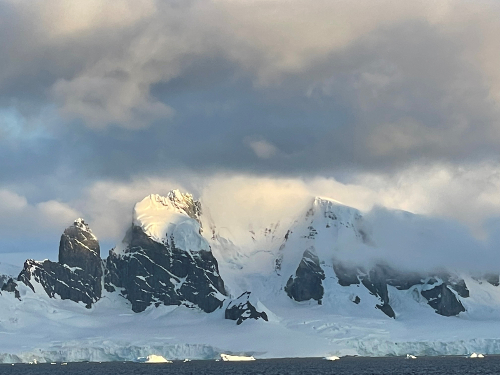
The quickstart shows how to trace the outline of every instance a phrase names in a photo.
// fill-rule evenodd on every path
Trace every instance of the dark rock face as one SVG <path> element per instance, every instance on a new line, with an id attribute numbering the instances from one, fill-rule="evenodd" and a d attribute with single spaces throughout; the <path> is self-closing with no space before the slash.
<path id="1" fill-rule="evenodd" d="M 16 298 L 20 299 L 20 294 L 17 288 L 17 285 L 12 278 L 9 278 L 7 282 L 5 283 L 3 283 L 1 290 L 4 291 L 12 293 L 14 293 Z"/>
<path id="2" fill-rule="evenodd" d="M 375 306 L 388 316 L 392 318 L 396 317 L 395 313 L 389 303 L 389 295 L 387 287 L 387 282 L 388 274 L 386 268 L 381 266 L 376 266 L 371 270 L 370 270 L 369 274 L 361 277 L 361 281 L 364 286 L 374 295 L 379 297 L 382 303 Z"/>
<path id="3" fill-rule="evenodd" d="M 348 267 L 337 261 L 333 261 L 333 267 L 334 271 L 338 279 L 338 283 L 342 286 L 347 286 L 355 284 L 360 284 L 359 276 L 359 272 L 357 268 L 352 267 Z"/>
<path id="4" fill-rule="evenodd" d="M 424 277 L 418 273 L 412 272 L 401 272 L 387 266 L 381 266 L 384 270 L 386 277 L 387 284 L 394 287 L 399 290 L 409 290 L 412 286 L 422 284 Z"/>
<path id="5" fill-rule="evenodd" d="M 422 276 L 415 273 L 406 273 L 400 272 L 386 265 L 376 265 L 368 272 L 360 268 L 346 266 L 338 261 L 334 261 L 333 266 L 334 271 L 338 279 L 338 283 L 342 286 L 347 286 L 361 283 L 374 295 L 380 298 L 381 304 L 375 305 L 388 316 L 395 319 L 395 314 L 390 304 L 387 286 L 390 285 L 395 287 L 400 290 L 406 290 L 415 285 L 422 283 Z"/>
<path id="6" fill-rule="evenodd" d="M 355 280 L 361 280 L 361 283 L 374 295 L 380 298 L 381 303 L 375 306 L 390 317 L 395 318 L 395 313 L 390 304 L 390 300 L 388 290 L 388 286 L 392 286 L 400 290 L 407 290 L 414 286 L 421 285 L 437 285 L 429 290 L 421 292 L 422 296 L 426 298 L 430 306 L 435 309 L 436 313 L 447 316 L 456 315 L 465 310 L 458 298 L 451 290 L 455 291 L 461 298 L 465 298 L 469 297 L 469 291 L 464 280 L 444 272 L 439 272 L 432 277 L 413 272 L 402 272 L 386 265 L 376 265 L 368 272 L 358 269 L 346 267 L 337 262 L 334 262 L 334 270 L 339 280 L 339 285 L 346 286 L 357 284 Z"/>
<path id="7" fill-rule="evenodd" d="M 494 286 L 499 286 L 500 284 L 500 278 L 498 274 L 488 274 L 484 276 L 487 282 Z"/>
<path id="8" fill-rule="evenodd" d="M 262 319 L 268 322 L 268 317 L 265 311 L 261 312 L 257 311 L 256 307 L 250 302 L 250 292 L 245 292 L 235 300 L 230 302 L 228 306 L 225 311 L 225 319 L 233 320 L 237 320 L 237 325 L 240 325 L 244 320 L 251 319 Z"/>
<path id="9" fill-rule="evenodd" d="M 462 312 L 466 311 L 461 303 L 456 297 L 454 293 L 449 289 L 445 282 L 429 290 L 423 291 L 421 292 L 422 296 L 426 298 L 430 306 L 435 309 L 436 313 L 445 316 L 455 316 Z"/>
<path id="10" fill-rule="evenodd" d="M 304 253 L 301 261 L 296 271 L 295 275 L 290 277 L 285 287 L 285 290 L 289 297 L 297 301 L 304 301 L 312 299 L 316 300 L 320 305 L 324 294 L 324 290 L 322 282 L 325 278 L 324 272 L 319 263 L 319 259 L 312 249 L 308 249 Z"/>
<path id="11" fill-rule="evenodd" d="M 33 284 L 35 282 L 39 283 L 50 297 L 54 297 L 57 293 L 61 298 L 85 303 L 88 308 L 101 297 L 102 286 L 102 262 L 100 258 L 99 243 L 88 227 L 82 219 L 77 219 L 73 225 L 66 229 L 61 237 L 59 252 L 59 262 L 54 262 L 47 260 L 40 262 L 32 260 L 26 261 L 18 279 L 35 291 Z"/>
<path id="12" fill-rule="evenodd" d="M 468 298 L 470 293 L 464 280 L 452 275 L 442 272 L 433 277 L 429 278 L 426 283 L 422 282 L 423 285 L 434 285 L 434 287 L 421 291 L 421 295 L 428 300 L 428 304 L 439 314 L 445 316 L 455 316 L 465 311 L 465 309 L 457 295 L 462 298 Z"/>
<path id="13" fill-rule="evenodd" d="M 384 314 L 391 318 L 395 319 L 396 317 L 395 313 L 391 306 L 387 303 L 388 304 L 378 304 L 377 303 L 376 308 L 381 310 Z"/>
<path id="14" fill-rule="evenodd" d="M 72 267 L 77 267 L 81 269 L 85 272 L 91 275 L 95 275 L 99 282 L 95 282 L 95 289 L 99 289 L 101 285 L 100 279 L 102 275 L 102 263 L 100 255 L 100 247 L 97 238 L 93 235 L 88 226 L 83 220 L 79 219 L 74 222 L 74 225 L 67 228 L 61 237 L 59 249 L 59 263 Z"/>
<path id="15" fill-rule="evenodd" d="M 458 295 L 463 298 L 467 298 L 471 295 L 468 289 L 464 280 L 454 277 L 446 275 L 441 277 L 443 278 L 445 284 L 452 289 L 457 292 Z"/>
<path id="16" fill-rule="evenodd" d="M 108 291 L 113 291 L 117 288 L 122 288 L 122 293 L 131 303 L 134 312 L 141 312 L 152 304 L 177 305 L 195 305 L 207 312 L 212 312 L 222 306 L 225 294 L 225 289 L 223 281 L 219 274 L 217 262 L 210 251 L 201 250 L 188 252 L 176 247 L 173 238 L 163 244 L 156 242 L 146 235 L 140 227 L 132 226 L 124 241 L 128 246 L 123 254 L 118 254 L 111 250 L 106 262 L 105 287 Z"/>
<path id="17" fill-rule="evenodd" d="M 3 285 L 9 280 L 10 276 L 6 275 L 0 275 L 0 285 Z"/>
<path id="18" fill-rule="evenodd" d="M 96 294 L 96 290 L 94 290 L 92 286 L 96 279 L 90 276 L 79 268 L 71 268 L 65 265 L 47 260 L 41 262 L 29 259 L 25 263 L 23 269 L 18 277 L 18 281 L 22 282 L 29 287 L 35 292 L 35 288 L 32 283 L 39 283 L 43 288 L 49 297 L 53 298 L 57 294 L 63 299 L 69 299 L 76 302 L 83 302 L 88 308 L 100 298 L 100 294 Z"/>

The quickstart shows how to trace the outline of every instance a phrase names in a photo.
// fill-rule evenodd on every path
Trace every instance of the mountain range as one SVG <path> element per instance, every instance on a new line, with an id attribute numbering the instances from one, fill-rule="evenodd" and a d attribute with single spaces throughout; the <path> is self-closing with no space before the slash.
<path id="1" fill-rule="evenodd" d="M 87 223 L 81 217 L 63 231 L 60 242 L 58 261 L 27 259 L 19 275 L 1 275 L 0 308 L 7 312 L 0 315 L 1 334 L 30 337 L 30 346 L 15 344 L 2 346 L 0 360 L 6 362 L 69 360 L 121 360 L 151 354 L 163 355 L 169 358 L 212 358 L 222 352 L 266 357 L 343 355 L 464 354 L 469 352 L 500 353 L 500 336 L 490 329 L 500 321 L 500 290 L 498 273 L 472 274 L 447 267 L 411 268 L 383 258 L 383 242 L 372 219 L 357 210 L 330 199 L 315 197 L 304 211 L 261 228 L 248 228 L 244 237 L 231 236 L 231 228 L 219 228 L 207 208 L 189 194 L 172 189 L 166 196 L 151 194 L 135 205 L 130 226 L 119 243 L 103 258 L 98 240 Z M 415 216 L 409 213 L 387 211 L 391 219 L 411 226 Z M 421 233 L 430 242 L 436 233 Z M 402 236 L 396 231 L 382 236 Z"/>

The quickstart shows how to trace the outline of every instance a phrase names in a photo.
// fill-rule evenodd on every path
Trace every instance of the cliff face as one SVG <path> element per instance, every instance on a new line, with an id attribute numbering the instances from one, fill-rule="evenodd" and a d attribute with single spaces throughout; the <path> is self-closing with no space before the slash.
<path id="1" fill-rule="evenodd" d="M 101 283 L 100 279 L 102 275 L 102 262 L 100 254 L 100 248 L 98 240 L 93 234 L 88 225 L 81 219 L 77 219 L 74 224 L 66 229 L 60 239 L 59 254 L 59 264 L 79 268 L 84 272 L 94 277 L 93 289 L 96 291 L 96 294 L 100 294 Z"/>
<path id="2" fill-rule="evenodd" d="M 142 311 L 153 304 L 197 306 L 206 312 L 211 312 L 220 307 L 225 297 L 224 283 L 218 272 L 218 264 L 211 252 L 206 250 L 186 251 L 178 248 L 173 239 L 164 243 L 158 243 L 146 235 L 140 227 L 134 225 L 129 231 L 126 237 L 127 247 L 124 253 L 119 254 L 111 250 L 106 262 L 105 288 L 110 292 L 120 289 L 122 294 L 131 302 L 133 311 L 138 312 Z"/>
<path id="3" fill-rule="evenodd" d="M 313 299 L 321 303 L 324 292 L 322 282 L 325 278 L 324 272 L 319 263 L 319 259 L 312 249 L 307 249 L 304 253 L 300 263 L 294 275 L 290 276 L 285 287 L 285 290 L 289 297 L 298 302 Z"/>
<path id="4" fill-rule="evenodd" d="M 123 241 L 124 250 L 120 252 L 111 250 L 106 262 L 105 288 L 110 292 L 120 288 L 122 294 L 131 302 L 133 311 L 140 312 L 153 304 L 197 306 L 206 312 L 211 312 L 222 306 L 226 294 L 223 281 L 219 274 L 218 264 L 207 242 L 201 235 L 201 225 L 199 220 L 201 205 L 188 194 L 183 194 L 175 190 L 164 197 L 157 195 L 150 195 L 137 204 L 134 209 L 134 220 Z"/>
<path id="5" fill-rule="evenodd" d="M 54 262 L 49 260 L 37 261 L 30 259 L 25 262 L 23 269 L 18 277 L 18 281 L 22 282 L 35 291 L 40 286 L 51 298 L 58 294 L 61 299 L 68 299 L 78 302 L 82 302 L 89 308 L 101 297 L 102 285 L 102 265 L 98 240 L 92 233 L 87 224 L 81 219 L 77 219 L 74 224 L 66 229 L 61 237 L 59 251 L 59 262 Z"/>

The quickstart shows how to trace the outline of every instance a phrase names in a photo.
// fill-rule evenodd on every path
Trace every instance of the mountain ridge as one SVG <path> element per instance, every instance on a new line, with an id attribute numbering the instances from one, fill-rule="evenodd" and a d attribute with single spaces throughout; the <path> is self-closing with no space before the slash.
<path id="1" fill-rule="evenodd" d="M 76 302 L 84 301 L 88 308 L 101 297 L 101 283 L 109 293 L 121 289 L 121 295 L 128 296 L 135 312 L 142 311 L 149 305 L 163 303 L 167 305 L 192 304 L 208 312 L 220 307 L 225 299 L 237 299 L 241 293 L 229 296 L 218 268 L 235 268 L 222 259 L 216 260 L 211 249 L 218 246 L 228 251 L 239 251 L 237 245 L 217 234 L 216 227 L 212 222 L 212 236 L 207 239 L 202 234 L 202 206 L 191 194 L 173 190 L 165 196 L 153 193 L 134 205 L 132 224 L 122 242 L 124 248 L 117 252 L 113 248 L 106 259 L 101 262 L 99 244 L 88 225 L 80 218 L 64 231 L 61 240 L 58 263 L 28 260 L 17 279 L 36 291 L 33 282 L 39 282 L 50 297 L 56 294 Z M 258 238 L 254 230 L 249 231 L 256 247 L 255 255 L 267 256 L 274 266 L 274 272 L 260 272 L 267 283 L 277 284 L 272 290 L 276 293 L 283 292 L 296 302 L 312 300 L 323 303 L 325 271 L 332 271 L 340 286 L 361 285 L 380 301 L 374 305 L 392 319 L 397 317 L 389 302 L 388 284 L 404 290 L 421 285 L 420 293 L 437 313 L 446 316 L 457 315 L 465 310 L 460 300 L 469 296 L 464 280 L 445 271 L 439 276 L 434 271 L 404 274 L 382 261 L 368 269 L 363 265 L 350 265 L 338 257 L 339 250 L 355 253 L 358 247 L 376 247 L 372 240 L 361 212 L 332 199 L 314 197 L 304 214 L 298 216 L 281 238 L 278 223 L 262 230 Z M 81 296 L 75 296 L 75 291 L 61 291 L 64 286 L 54 288 L 54 284 L 66 284 L 73 278 L 78 285 L 90 285 L 89 291 L 83 291 Z M 259 295 L 259 290 L 252 287 L 251 283 L 259 274 L 254 274 L 234 291 Z M 205 298 L 219 300 L 206 304 L 198 297 L 199 289 L 205 290 Z M 179 288 L 190 289 L 189 298 L 178 295 Z M 251 257 L 241 260 L 240 271 L 251 261 Z M 80 280 L 84 275 L 91 276 L 93 283 Z M 489 278 L 493 286 L 497 280 L 493 275 Z M 188 276 L 190 281 L 185 285 Z M 239 278 L 244 279 L 240 272 Z"/>

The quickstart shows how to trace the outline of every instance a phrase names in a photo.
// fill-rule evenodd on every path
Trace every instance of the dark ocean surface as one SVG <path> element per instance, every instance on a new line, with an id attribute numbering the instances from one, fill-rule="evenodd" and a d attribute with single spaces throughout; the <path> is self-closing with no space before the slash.
<path id="1" fill-rule="evenodd" d="M 209 361 L 175 362 L 171 364 L 149 364 L 113 362 L 109 363 L 70 363 L 66 365 L 56 364 L 40 364 L 36 365 L 22 364 L 10 365 L 4 364 L 0 365 L 0 374 L 79 374 L 83 375 L 100 374 L 120 374 L 124 375 L 133 374 L 153 375 L 160 374 L 191 375 L 241 375 L 245 374 L 254 375 L 318 375 L 337 374 L 342 375 L 365 374 L 410 374 L 414 375 L 437 374 L 500 374 L 500 356 L 488 356 L 483 359 L 469 359 L 461 357 L 423 357 L 413 360 L 407 360 L 403 358 L 343 358 L 337 361 L 329 361 L 318 359 L 285 359 L 259 360 L 251 362 L 223 362 Z"/>

